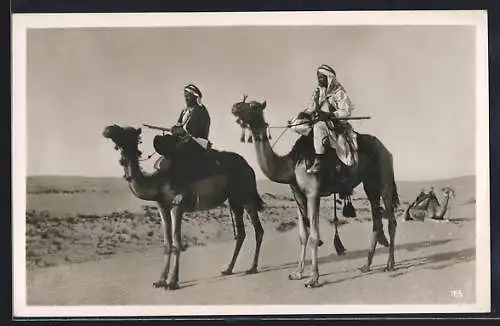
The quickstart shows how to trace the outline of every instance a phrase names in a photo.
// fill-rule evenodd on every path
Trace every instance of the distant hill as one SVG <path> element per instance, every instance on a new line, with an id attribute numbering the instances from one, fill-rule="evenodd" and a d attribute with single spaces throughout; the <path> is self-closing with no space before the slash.
<path id="1" fill-rule="evenodd" d="M 54 192 L 71 191 L 75 191 L 77 192 L 81 190 L 92 191 L 92 190 L 109 192 L 122 191 L 128 191 L 127 185 L 123 179 L 118 177 L 97 177 L 75 176 L 29 176 L 27 179 L 27 193 L 37 193 L 51 190 Z"/>
<path id="2" fill-rule="evenodd" d="M 27 190 L 28 194 L 27 203 L 28 209 L 47 210 L 63 214 L 69 212 L 94 213 L 103 213 L 127 210 L 133 211 L 140 210 L 142 205 L 151 204 L 138 199 L 132 195 L 125 181 L 119 177 L 95 177 L 73 176 L 32 176 L 27 178 Z M 428 189 L 434 185 L 437 194 L 440 199 L 440 189 L 445 186 L 449 186 L 456 190 L 456 203 L 471 202 L 475 200 L 475 176 L 466 176 L 456 178 L 426 181 L 405 181 L 397 182 L 398 190 L 402 204 L 413 200 L 422 188 Z M 288 185 L 279 184 L 268 180 L 258 180 L 258 191 L 263 195 L 267 193 L 280 198 L 291 198 L 292 194 Z M 356 187 L 353 197 L 365 197 L 362 187 Z"/>
<path id="3" fill-rule="evenodd" d="M 445 186 L 450 186 L 456 191 L 457 201 L 470 199 L 475 197 L 475 187 L 476 177 L 472 175 L 460 177 L 436 180 L 416 181 L 397 181 L 398 192 L 401 198 L 415 198 L 422 188 L 428 190 L 431 186 L 435 186 L 435 192 L 439 194 L 441 188 Z M 291 196 L 291 191 L 288 185 L 279 184 L 266 179 L 258 180 L 258 186 L 259 192 L 266 193 L 270 193 L 282 196 Z M 354 194 L 355 197 L 365 197 L 362 185 L 356 188 Z"/>

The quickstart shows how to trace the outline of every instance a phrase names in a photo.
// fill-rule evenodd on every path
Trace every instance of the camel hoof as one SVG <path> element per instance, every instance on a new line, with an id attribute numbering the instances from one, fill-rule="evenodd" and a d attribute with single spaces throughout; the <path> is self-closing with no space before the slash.
<path id="1" fill-rule="evenodd" d="M 167 286 L 167 284 L 165 280 L 160 280 L 158 281 L 157 281 L 153 283 L 153 287 L 158 288 L 162 288 L 162 287 L 166 288 Z"/>
<path id="2" fill-rule="evenodd" d="M 250 269 L 246 271 L 245 270 L 245 274 L 254 274 L 258 273 L 258 272 L 257 268 L 252 268 Z"/>
<path id="3" fill-rule="evenodd" d="M 221 275 L 231 275 L 233 274 L 232 270 L 227 269 L 222 271 L 221 270 Z"/>
<path id="4" fill-rule="evenodd" d="M 171 282 L 167 284 L 167 289 L 172 290 L 176 290 L 180 288 L 178 283 L 176 282 Z"/>
<path id="5" fill-rule="evenodd" d="M 318 281 L 319 280 L 310 279 L 304 283 L 304 286 L 307 288 L 316 288 L 321 286 Z"/>
<path id="6" fill-rule="evenodd" d="M 388 263 L 386 267 L 384 269 L 385 272 L 390 272 L 395 270 L 394 263 Z"/>
<path id="7" fill-rule="evenodd" d="M 337 250 L 337 255 L 340 256 L 346 255 L 346 250 L 339 250 L 338 252 Z"/>
<path id="8" fill-rule="evenodd" d="M 362 273 L 366 273 L 370 271 L 370 267 L 366 265 L 359 267 L 359 269 Z"/>
<path id="9" fill-rule="evenodd" d="M 303 279 L 303 275 L 300 273 L 290 273 L 288 277 L 289 280 L 299 280 Z"/>

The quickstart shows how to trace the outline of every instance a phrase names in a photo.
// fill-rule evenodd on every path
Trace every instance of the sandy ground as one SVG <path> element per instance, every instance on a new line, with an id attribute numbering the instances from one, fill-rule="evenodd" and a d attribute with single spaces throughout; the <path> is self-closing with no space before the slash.
<path id="1" fill-rule="evenodd" d="M 400 222 L 398 227 L 396 257 L 397 263 L 396 270 L 388 273 L 382 271 L 387 258 L 387 249 L 378 248 L 372 273 L 361 274 L 356 268 L 365 263 L 370 223 L 354 223 L 343 226 L 341 236 L 348 251 L 346 256 L 340 257 L 334 254 L 331 241 L 320 249 L 320 273 L 323 286 L 315 289 L 306 289 L 301 281 L 289 281 L 286 275 L 296 267 L 298 244 L 296 232 L 290 231 L 285 233 L 267 232 L 263 243 L 259 274 L 247 275 L 240 273 L 249 266 L 254 243 L 250 231 L 235 269 L 236 275 L 220 276 L 219 272 L 228 261 L 234 244 L 228 242 L 202 247 L 191 247 L 181 255 L 181 290 L 169 291 L 153 288 L 151 284 L 157 279 L 162 263 L 162 251 L 157 248 L 144 253 L 124 253 L 105 260 L 40 269 L 28 272 L 27 291 L 29 305 L 101 305 L 206 304 L 396 304 L 473 303 L 475 299 L 474 269 L 475 259 L 473 221 L 439 223 L 427 222 Z M 322 238 L 331 232 L 331 226 L 322 222 Z"/>
<path id="2" fill-rule="evenodd" d="M 267 205 L 261 216 L 265 232 L 260 259 L 260 273 L 251 276 L 243 273 L 250 265 L 255 244 L 253 229 L 249 221 L 245 219 L 247 237 L 236 265 L 234 275 L 221 277 L 220 272 L 229 262 L 233 249 L 231 222 L 227 208 L 186 215 L 183 224 L 183 248 L 180 269 L 180 290 L 174 291 L 153 288 L 151 284 L 159 278 L 163 261 L 159 217 L 153 209 L 131 195 L 122 180 L 40 178 L 29 182 L 26 233 L 27 305 L 125 305 L 314 304 L 451 304 L 475 302 L 475 219 L 474 178 L 440 181 L 445 185 L 452 185 L 458 193 L 446 222 L 405 222 L 401 214 L 421 188 L 430 184 L 416 183 L 402 183 L 398 186 L 402 204 L 398 212 L 398 224 L 396 244 L 396 271 L 383 272 L 387 258 L 387 248 L 378 247 L 371 272 L 363 274 L 357 268 L 365 263 L 371 228 L 369 206 L 361 191 L 354 194 L 353 200 L 358 216 L 350 219 L 342 218 L 341 236 L 348 254 L 339 258 L 334 252 L 331 201 L 322 201 L 320 232 L 325 244 L 319 251 L 321 288 L 306 289 L 301 281 L 288 281 L 288 274 L 295 269 L 299 250 L 296 207 L 287 188 L 277 187 L 272 183 L 260 183 L 259 190 Z M 436 182 L 432 182 L 437 187 L 443 186 Z"/>

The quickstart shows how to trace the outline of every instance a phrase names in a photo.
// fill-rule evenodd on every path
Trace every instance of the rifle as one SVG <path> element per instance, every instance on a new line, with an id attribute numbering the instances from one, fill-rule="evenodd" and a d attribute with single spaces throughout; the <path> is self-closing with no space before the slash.
<path id="1" fill-rule="evenodd" d="M 335 113 L 321 113 L 320 117 L 324 119 L 339 120 L 343 121 L 346 120 L 365 120 L 370 119 L 372 118 L 368 116 L 352 117 L 337 117 L 333 114 Z"/>
<path id="2" fill-rule="evenodd" d="M 360 120 L 371 119 L 371 117 L 367 116 L 361 116 L 359 117 L 348 117 L 339 118 L 337 117 L 333 119 L 340 120 Z"/>
<path id="3" fill-rule="evenodd" d="M 171 132 L 171 128 L 168 128 L 156 126 L 147 124 L 143 124 L 143 126 L 151 129 L 159 130 L 165 132 Z"/>
<path id="4" fill-rule="evenodd" d="M 192 139 L 201 146 L 206 149 L 210 148 L 212 144 L 211 143 L 210 141 L 192 136 L 190 133 L 183 129 L 185 133 L 188 137 Z M 172 128 L 168 128 L 151 125 L 147 124 L 143 124 L 143 126 L 152 129 L 159 130 L 163 132 L 167 132 L 172 133 Z"/>

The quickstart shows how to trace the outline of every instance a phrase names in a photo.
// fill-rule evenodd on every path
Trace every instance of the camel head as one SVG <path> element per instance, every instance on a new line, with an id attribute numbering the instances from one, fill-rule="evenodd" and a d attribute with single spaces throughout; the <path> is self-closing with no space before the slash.
<path id="1" fill-rule="evenodd" d="M 120 151 L 121 154 L 120 163 L 125 169 L 125 179 L 129 182 L 132 178 L 131 168 L 131 163 L 137 162 L 141 154 L 142 153 L 138 150 L 138 146 L 141 141 L 140 135 L 142 131 L 141 128 L 125 127 L 121 127 L 115 124 L 104 128 L 103 135 L 105 138 L 110 139 L 115 143 L 115 149 Z"/>
<path id="2" fill-rule="evenodd" d="M 445 197 L 448 197 L 455 198 L 455 191 L 450 187 L 445 187 L 443 188 L 442 189 L 442 190 L 444 194 Z"/>
<path id="3" fill-rule="evenodd" d="M 263 112 L 266 107 L 266 101 L 261 103 L 256 101 L 246 101 L 247 97 L 245 94 L 242 101 L 234 104 L 232 107 L 231 111 L 234 116 L 237 117 L 237 123 L 241 126 L 245 128 L 263 128 L 267 126 L 264 117 L 264 112 Z"/>

